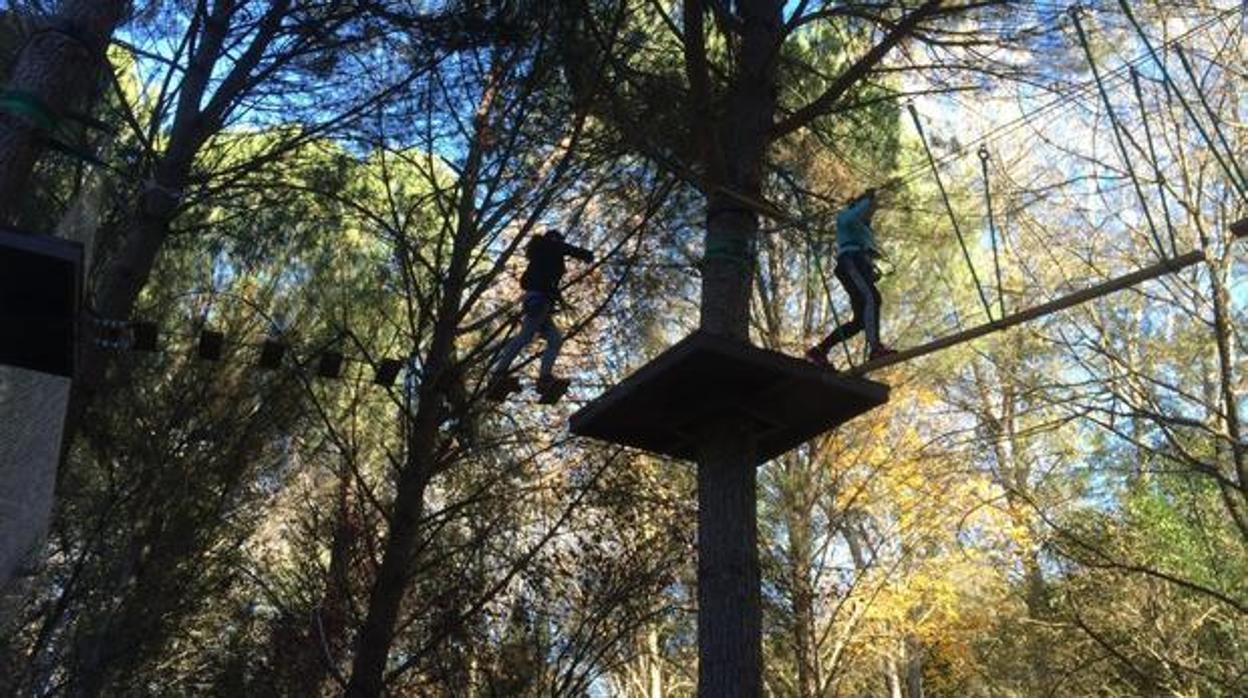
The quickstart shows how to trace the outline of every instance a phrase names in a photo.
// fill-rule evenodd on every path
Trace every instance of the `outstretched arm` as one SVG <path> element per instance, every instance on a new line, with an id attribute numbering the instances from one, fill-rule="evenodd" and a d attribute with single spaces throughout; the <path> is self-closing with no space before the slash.
<path id="1" fill-rule="evenodd" d="M 587 263 L 594 261 L 594 255 L 590 250 L 563 242 L 561 251 L 564 255 L 573 257 Z"/>

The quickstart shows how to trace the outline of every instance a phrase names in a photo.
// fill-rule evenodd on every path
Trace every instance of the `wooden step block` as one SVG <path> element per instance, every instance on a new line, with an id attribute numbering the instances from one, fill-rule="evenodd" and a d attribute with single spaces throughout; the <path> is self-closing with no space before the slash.
<path id="1" fill-rule="evenodd" d="M 83 249 L 80 243 L 51 236 L 28 234 L 0 227 L 0 364 L 10 365 L 71 378 L 74 374 L 82 282 Z"/>

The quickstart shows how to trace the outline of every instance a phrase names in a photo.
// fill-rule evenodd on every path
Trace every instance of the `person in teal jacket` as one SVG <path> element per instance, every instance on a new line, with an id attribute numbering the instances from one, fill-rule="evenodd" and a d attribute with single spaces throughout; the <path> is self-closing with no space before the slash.
<path id="1" fill-rule="evenodd" d="M 828 354 L 832 347 L 865 330 L 870 359 L 876 359 L 895 352 L 881 342 L 879 332 L 881 297 L 875 283 L 877 275 L 873 260 L 881 255 L 870 223 L 877 207 L 875 189 L 868 189 L 850 202 L 836 217 L 837 260 L 835 275 L 850 297 L 853 318 L 835 329 L 820 343 L 806 352 L 807 359 L 821 366 L 829 366 Z"/>

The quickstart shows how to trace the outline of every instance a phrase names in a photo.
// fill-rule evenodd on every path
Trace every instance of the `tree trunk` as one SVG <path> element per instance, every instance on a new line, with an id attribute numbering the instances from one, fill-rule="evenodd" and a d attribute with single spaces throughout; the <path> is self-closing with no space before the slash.
<path id="1" fill-rule="evenodd" d="M 924 698 L 923 675 L 922 671 L 923 663 L 923 650 L 922 645 L 918 637 L 912 634 L 907 636 L 905 641 L 906 675 L 905 679 L 906 687 L 906 698 Z"/>
<path id="2" fill-rule="evenodd" d="M 121 248 L 108 263 L 95 294 L 95 310 L 103 317 L 120 320 L 129 320 L 135 303 L 153 270 L 160 251 L 168 237 L 176 211 L 176 202 L 166 192 L 181 190 L 186 185 L 200 140 L 196 136 L 189 141 L 171 144 L 171 149 L 157 169 L 156 186 L 148 188 L 137 208 L 133 225 L 128 230 Z M 93 400 L 105 387 L 108 352 L 100 347 L 85 346 L 80 353 L 80 364 L 65 426 L 65 449 L 73 443 Z"/>
<path id="3" fill-rule="evenodd" d="M 657 631 L 652 627 L 646 630 L 645 647 L 646 691 L 646 698 L 663 698 L 663 678 L 661 662 L 662 656 L 660 651 Z"/>
<path id="4" fill-rule="evenodd" d="M 356 655 L 346 693 L 351 698 L 372 698 L 383 694 L 385 669 L 402 600 L 409 583 L 413 557 L 418 545 L 424 493 L 434 472 L 440 425 L 446 414 L 440 404 L 454 378 L 454 355 L 461 310 L 474 251 L 479 241 L 476 204 L 477 181 L 489 141 L 489 123 L 497 96 L 496 85 L 490 84 L 483 94 L 476 115 L 476 133 L 466 157 L 459 186 L 455 230 L 451 256 L 437 309 L 437 318 L 425 360 L 417 410 L 413 417 L 407 464 L 400 475 L 389 534 L 380 569 L 370 595 L 368 614 L 356 644 Z"/>
<path id="5" fill-rule="evenodd" d="M 22 559 L 35 547 L 45 531 L 51 511 L 53 488 L 70 386 L 69 380 L 9 367 L 0 367 L 0 522 L 0 589 L 6 588 Z M 72 107 L 81 107 L 95 85 L 108 39 L 128 8 L 123 0 L 64 0 L 50 25 L 60 28 L 56 31 L 42 30 L 31 36 L 16 61 L 5 89 L 27 93 L 56 115 Z M 16 213 L 41 150 L 38 128 L 11 115 L 0 114 L 0 222 L 10 222 Z"/>
<path id="6" fill-rule="evenodd" d="M 691 133 L 703 134 L 700 144 L 708 179 L 707 233 L 700 308 L 700 329 L 744 341 L 749 341 L 749 308 L 758 218 L 743 199 L 761 198 L 763 171 L 777 105 L 776 56 L 783 34 L 782 0 L 755 0 L 737 4 L 742 21 L 740 50 L 723 117 L 717 121 L 710 108 L 703 55 L 689 64 L 697 103 L 691 111 Z M 719 698 L 752 697 L 762 694 L 761 610 L 756 511 L 756 443 L 747 425 L 728 418 L 708 428 L 698 454 L 699 540 L 698 582 L 699 696 Z M 694 32 L 691 47 L 701 46 L 700 12 L 706 7 L 698 4 Z"/>
<path id="7" fill-rule="evenodd" d="M 414 463 L 409 463 L 400 482 L 391 517 L 391 525 L 380 568 L 370 594 L 367 617 L 358 637 L 352 675 L 345 694 L 351 698 L 374 698 L 383 694 L 385 668 L 401 603 L 407 588 L 413 559 L 419 540 L 420 521 L 423 511 L 423 499 L 428 480 L 423 468 Z"/>
<path id="8" fill-rule="evenodd" d="M 53 21 L 32 35 L 17 59 L 5 89 L 31 94 L 54 115 L 63 115 L 66 111 L 79 106 L 92 92 L 102 72 L 100 68 L 105 59 L 105 48 L 114 29 L 126 13 L 129 5 L 125 0 L 63 0 Z M 38 127 L 10 115 L 0 116 L 0 221 L 9 222 L 15 213 L 41 150 Z"/>
<path id="9" fill-rule="evenodd" d="M 755 443 L 748 430 L 729 419 L 707 431 L 699 454 L 698 479 L 698 596 L 699 696 L 725 698 L 761 695 L 761 621 L 760 576 L 757 545 Z"/>

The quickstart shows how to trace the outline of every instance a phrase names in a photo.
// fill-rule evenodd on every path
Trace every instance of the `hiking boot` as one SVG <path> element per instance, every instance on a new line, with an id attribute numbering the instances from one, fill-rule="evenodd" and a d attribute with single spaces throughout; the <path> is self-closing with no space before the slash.
<path id="1" fill-rule="evenodd" d="M 494 377 L 487 389 L 487 397 L 494 401 L 501 401 L 505 399 L 512 393 L 520 389 L 520 384 L 519 379 L 514 376 L 499 375 Z"/>
<path id="2" fill-rule="evenodd" d="M 804 355 L 806 360 L 822 368 L 831 368 L 831 365 L 827 357 L 826 352 L 822 352 L 817 348 L 809 348 Z"/>
<path id="3" fill-rule="evenodd" d="M 535 386 L 536 390 L 540 393 L 547 393 L 566 388 L 570 381 L 567 379 L 556 377 L 552 375 L 540 376 L 537 380 Z"/>
<path id="4" fill-rule="evenodd" d="M 570 384 L 570 380 L 565 378 L 559 378 L 552 376 L 544 376 L 539 378 L 535 386 L 539 396 L 539 402 L 543 404 L 553 404 L 559 400 L 567 390 Z"/>
<path id="5" fill-rule="evenodd" d="M 882 344 L 870 350 L 868 361 L 872 361 L 896 354 L 896 350 Z"/>

